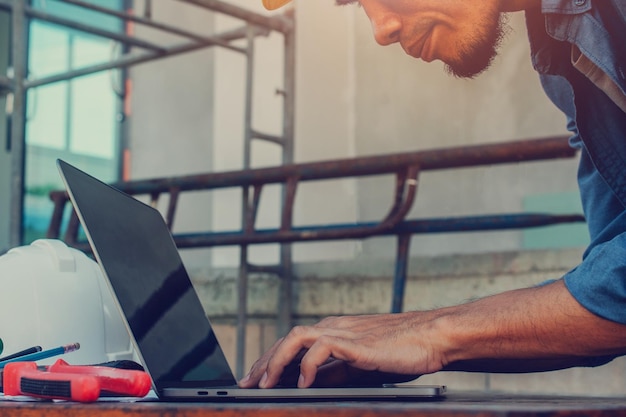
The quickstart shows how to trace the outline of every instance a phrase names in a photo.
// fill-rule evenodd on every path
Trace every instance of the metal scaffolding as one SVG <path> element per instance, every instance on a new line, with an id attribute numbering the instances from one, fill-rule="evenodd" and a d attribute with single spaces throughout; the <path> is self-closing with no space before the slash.
<path id="1" fill-rule="evenodd" d="M 268 141 L 281 147 L 283 164 L 293 163 L 295 79 L 295 38 L 293 17 L 287 14 L 270 17 L 255 13 L 220 0 L 171 0 L 232 17 L 241 21 L 243 26 L 235 30 L 210 36 L 195 33 L 185 28 L 155 20 L 148 14 L 141 16 L 95 5 L 82 0 L 56 0 L 61 2 L 119 19 L 124 22 L 143 25 L 159 32 L 185 38 L 184 42 L 173 46 L 159 44 L 139 38 L 131 34 L 109 31 L 94 27 L 66 16 L 57 16 L 32 7 L 29 0 L 0 0 L 0 10 L 10 12 L 12 27 L 11 36 L 12 72 L 6 76 L 0 74 L 0 94 L 6 95 L 11 104 L 10 109 L 11 185 L 10 246 L 22 245 L 23 231 L 25 152 L 26 98 L 29 89 L 113 69 L 126 69 L 133 66 L 206 48 L 219 47 L 244 55 L 246 59 L 245 133 L 244 142 L 244 170 L 250 168 L 252 142 L 256 140 Z M 29 25 L 34 19 L 116 41 L 124 47 L 124 53 L 118 58 L 108 62 L 84 67 L 32 80 L 28 75 L 27 62 Z M 273 32 L 282 34 L 284 41 L 283 125 L 281 135 L 273 135 L 257 131 L 252 125 L 253 113 L 252 99 L 254 66 L 255 40 L 260 36 L 266 36 Z M 241 244 L 239 283 L 239 307 L 237 339 L 237 372 L 241 374 L 243 367 L 247 306 L 247 276 L 257 268 L 248 262 L 248 244 Z M 283 294 L 278 316 L 283 331 L 291 325 L 291 269 L 292 260 L 290 243 L 283 243 L 280 250 L 280 263 L 274 270 L 280 279 Z M 254 205 L 249 189 L 245 186 L 242 190 L 242 228 L 249 228 L 250 211 Z M 234 43 L 239 40 L 246 40 L 246 47 L 240 47 Z M 286 199 L 286 190 L 281 197 Z"/>

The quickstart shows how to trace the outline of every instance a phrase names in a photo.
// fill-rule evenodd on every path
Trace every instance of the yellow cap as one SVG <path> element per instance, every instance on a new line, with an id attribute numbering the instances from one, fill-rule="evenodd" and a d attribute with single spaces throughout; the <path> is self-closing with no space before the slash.
<path id="1" fill-rule="evenodd" d="M 266 9 L 271 10 L 277 9 L 283 6 L 291 1 L 292 0 L 262 0 L 263 4 Z"/>

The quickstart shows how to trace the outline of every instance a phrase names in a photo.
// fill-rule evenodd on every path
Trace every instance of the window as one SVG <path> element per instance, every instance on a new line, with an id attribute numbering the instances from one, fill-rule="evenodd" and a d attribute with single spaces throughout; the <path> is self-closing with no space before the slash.
<path id="1" fill-rule="evenodd" d="M 122 80 L 121 70 L 112 70 L 41 86 L 28 91 L 27 106 L 24 217 L 24 243 L 27 244 L 45 235 L 52 210 L 48 195 L 51 190 L 63 188 L 56 168 L 55 159 L 61 158 L 84 169 L 106 181 L 118 180 L 119 165 L 120 121 L 119 115 L 123 99 L 121 91 Z M 29 78 L 37 79 L 107 62 L 119 54 L 120 46 L 117 42 L 66 27 L 34 19 L 30 25 L 28 58 Z M 109 31 L 123 32 L 124 26 L 121 20 L 104 14 L 52 0 L 35 0 L 32 6 L 47 13 Z M 106 8 L 122 8 L 124 2 L 120 0 L 90 1 Z"/>

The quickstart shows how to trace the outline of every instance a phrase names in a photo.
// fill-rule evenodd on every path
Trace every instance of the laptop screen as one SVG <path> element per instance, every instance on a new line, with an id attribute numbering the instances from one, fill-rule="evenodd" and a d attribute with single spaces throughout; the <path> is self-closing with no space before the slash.
<path id="1" fill-rule="evenodd" d="M 222 386 L 236 384 L 235 380 L 186 271 L 165 222 L 158 211 L 59 160 L 59 167 L 96 256 L 108 279 L 129 326 L 143 360 L 157 388 L 195 386 L 200 382 L 207 386 Z"/>

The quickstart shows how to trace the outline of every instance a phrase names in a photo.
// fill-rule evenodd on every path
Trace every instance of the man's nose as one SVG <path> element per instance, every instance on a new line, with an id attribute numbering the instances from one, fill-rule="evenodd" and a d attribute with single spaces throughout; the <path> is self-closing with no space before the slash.
<path id="1" fill-rule="evenodd" d="M 377 43 L 383 46 L 389 45 L 398 42 L 402 26 L 401 19 L 396 15 L 392 13 L 378 13 L 375 15 L 370 16 L 370 19 L 373 31 L 374 37 Z"/>

